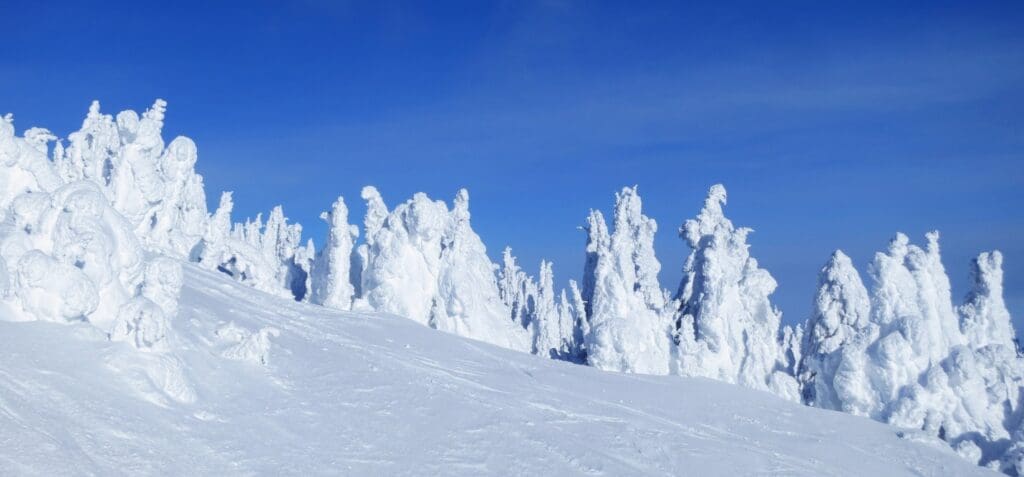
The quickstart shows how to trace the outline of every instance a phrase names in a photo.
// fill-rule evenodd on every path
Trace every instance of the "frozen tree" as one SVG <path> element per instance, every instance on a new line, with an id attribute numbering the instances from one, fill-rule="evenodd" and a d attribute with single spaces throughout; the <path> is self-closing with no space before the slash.
<path id="1" fill-rule="evenodd" d="M 805 331 L 801 323 L 794 326 L 789 325 L 783 326 L 780 331 L 780 340 L 781 344 L 777 360 L 776 369 L 769 381 L 769 390 L 775 394 L 797 401 L 801 395 L 801 384 L 798 378 L 801 366 Z"/>
<path id="2" fill-rule="evenodd" d="M 207 217 L 203 180 L 194 170 L 197 154 L 196 146 L 189 138 L 178 137 L 165 149 L 161 134 L 167 103 L 158 99 L 141 117 L 133 111 L 123 111 L 115 118 L 101 113 L 99 102 L 93 102 L 80 130 L 69 135 L 69 144 L 66 148 L 59 140 L 54 146 L 52 162 L 45 161 L 46 143 L 57 139 L 47 131 L 36 127 L 26 132 L 26 146 L 36 149 L 37 154 L 21 154 L 24 169 L 36 185 L 31 185 L 22 178 L 18 185 L 10 184 L 7 189 L 13 196 L 35 186 L 52 192 L 57 185 L 82 180 L 95 184 L 116 212 L 122 215 L 145 247 L 164 253 L 182 257 L 187 256 L 201 238 Z M 40 178 L 31 177 L 40 173 L 44 175 Z"/>
<path id="3" fill-rule="evenodd" d="M 582 284 L 581 296 L 585 304 L 585 310 L 588 317 L 593 314 L 592 305 L 594 292 L 596 285 L 597 269 L 599 257 L 608 249 L 610 238 L 606 223 L 603 214 L 598 210 L 591 210 L 587 218 L 587 224 L 581 228 L 587 233 L 586 254 Z"/>
<path id="4" fill-rule="evenodd" d="M 510 348 L 524 350 L 530 347 L 529 340 L 509 318 L 509 311 L 503 304 L 499 296 L 494 265 L 487 256 L 484 244 L 470 226 L 469 195 L 465 189 L 461 189 L 456 195 L 442 242 L 439 281 L 440 303 L 446 305 L 432 318 L 435 328 L 461 335 L 475 338 Z"/>
<path id="5" fill-rule="evenodd" d="M 202 177 L 195 172 L 194 167 L 197 160 L 197 147 L 191 139 L 184 137 L 176 137 L 160 157 L 160 179 L 164 185 L 165 194 L 151 206 L 146 217 L 136 230 L 146 243 L 162 248 L 179 257 L 187 257 L 195 246 L 201 239 L 208 219 L 205 192 Z"/>
<path id="6" fill-rule="evenodd" d="M 949 283 L 941 264 L 938 245 L 938 233 L 927 233 L 928 245 L 923 249 L 910 243 L 905 234 L 899 234 L 891 241 L 887 252 L 877 254 L 868 270 L 874 284 L 871 299 L 871 321 L 878 329 L 878 334 L 867 347 L 866 377 L 850 381 L 861 382 L 867 389 L 850 388 L 857 406 L 848 406 L 853 412 L 866 414 L 883 421 L 891 421 L 894 406 L 908 387 L 919 381 L 930 368 L 941 363 L 950 354 L 951 348 L 963 342 L 949 292 Z M 848 371 L 861 373 L 857 366 Z"/>
<path id="7" fill-rule="evenodd" d="M 63 182 L 51 165 L 44 151 L 40 150 L 23 137 L 16 137 L 12 114 L 9 114 L 0 119 L 0 215 L 0 219 L 6 217 L 8 209 L 16 197 L 28 192 L 54 192 Z"/>
<path id="8" fill-rule="evenodd" d="M 280 206 L 273 208 L 265 224 L 259 215 L 253 220 L 235 224 L 228 229 L 233 204 L 230 193 L 224 193 L 216 212 L 211 217 L 203 238 L 192 256 L 202 267 L 223 272 L 242 282 L 262 291 L 301 301 L 307 298 L 309 287 L 309 275 L 314 254 L 312 243 L 301 244 L 301 225 L 288 223 Z"/>
<path id="9" fill-rule="evenodd" d="M 351 265 L 354 242 L 358 236 L 358 227 L 348 224 L 348 210 L 342 197 L 339 197 L 333 205 L 331 211 L 322 213 L 320 217 L 328 223 L 328 235 L 326 243 L 314 262 L 312 278 L 312 302 L 333 308 L 344 310 L 350 309 L 355 292 L 355 288 L 351 282 Z"/>
<path id="10" fill-rule="evenodd" d="M 1003 290 L 1002 286 L 1003 276 L 1002 266 L 1003 258 L 999 251 L 981 253 L 971 264 L 971 274 L 972 288 L 967 297 L 964 305 L 959 308 L 962 330 L 969 345 L 976 349 L 991 345 L 1000 345 L 1012 350 L 1016 347 L 1016 339 L 1008 311 L 1003 300 Z"/>
<path id="11" fill-rule="evenodd" d="M 864 303 L 865 294 L 848 259 L 835 255 L 822 273 L 808 335 L 802 372 L 804 395 L 810 404 L 866 416 L 902 427 L 920 429 L 946 441 L 965 458 L 984 465 L 1012 467 L 1013 451 L 1003 454 L 1014 433 L 1013 423 L 1020 422 L 1019 394 L 1022 372 L 1008 313 L 1003 304 L 1001 258 L 998 252 L 982 253 L 973 263 L 973 286 L 964 305 L 955 310 L 950 296 L 949 280 L 942 265 L 937 232 L 926 234 L 928 244 L 923 248 L 911 244 L 906 236 L 898 233 L 884 253 L 877 253 L 869 269 L 873 284 L 869 305 Z"/>
<path id="12" fill-rule="evenodd" d="M 592 212 L 588 220 L 587 260 L 584 279 L 584 299 L 590 295 L 588 319 L 589 329 L 584 339 L 589 364 L 601 369 L 649 374 L 668 374 L 670 370 L 670 330 L 669 315 L 665 306 L 666 294 L 656 282 L 660 264 L 654 256 L 653 240 L 657 227 L 655 221 L 641 214 L 641 203 L 636 187 L 627 188 L 616 194 L 614 232 L 609 236 L 600 212 Z"/>
<path id="13" fill-rule="evenodd" d="M 779 357 L 785 354 L 780 349 L 780 314 L 771 303 L 769 297 L 776 287 L 776 282 L 767 271 L 759 268 L 756 260 L 750 256 L 746 239 L 751 229 L 737 228 L 724 216 L 722 207 L 726 202 L 726 189 L 721 185 L 714 185 L 710 189 L 703 208 L 696 219 L 687 220 L 679 232 L 692 249 L 684 267 L 684 274 L 678 295 L 680 306 L 676 321 L 676 335 L 679 372 L 684 375 L 709 377 L 753 388 L 783 392 L 786 398 L 797 399 L 795 379 L 779 368 Z"/>
<path id="14" fill-rule="evenodd" d="M 888 421 L 900 426 L 924 429 L 945 440 L 955 447 L 971 450 L 964 456 L 982 464 L 994 464 L 1004 447 L 1003 443 L 1011 439 L 1015 430 L 1013 423 L 1020 422 L 1020 387 L 1024 374 L 1016 349 L 1010 317 L 1003 304 L 1001 254 L 997 251 L 979 255 L 972 263 L 972 287 L 965 304 L 959 308 L 961 325 L 966 335 L 965 344 L 954 344 L 945 358 L 927 368 L 920 379 L 907 385 L 891 408 Z M 958 334 L 948 342 L 960 338 Z"/>
<path id="15" fill-rule="evenodd" d="M 834 382 L 844 348 L 857 340 L 864 340 L 865 332 L 870 325 L 870 303 L 867 290 L 852 262 L 842 251 L 836 250 L 819 274 L 812 315 L 807 324 L 802 351 L 803 358 L 799 370 L 799 376 L 803 389 L 803 399 L 806 404 L 827 409 L 842 409 L 841 404 L 837 395 Z"/>
<path id="16" fill-rule="evenodd" d="M 159 348 L 167 334 L 167 322 L 176 312 L 181 280 L 180 265 L 173 261 L 145 251 L 130 221 L 114 206 L 113 195 L 108 195 L 109 177 L 102 174 L 126 155 L 121 139 L 109 116 L 99 115 L 98 103 L 94 103 L 82 131 L 72 135 L 76 141 L 66 150 L 59 142 L 54 146 L 52 160 L 47 157 L 48 144 L 57 138 L 45 129 L 31 128 L 21 137 L 16 137 L 10 115 L 0 121 L 0 184 L 4 185 L 0 206 L 0 285 L 0 297 L 13 320 L 85 321 L 105 331 L 115 340 L 126 339 L 138 348 Z M 92 170 L 83 164 L 107 164 Z"/>
<path id="17" fill-rule="evenodd" d="M 525 329 L 530 328 L 535 318 L 538 292 L 538 284 L 524 272 L 518 266 L 510 248 L 506 247 L 503 252 L 502 263 L 498 276 L 499 294 L 503 302 L 511 311 L 511 320 Z"/>
<path id="18" fill-rule="evenodd" d="M 197 154 L 196 146 L 189 138 L 177 137 L 165 150 L 161 132 L 166 111 L 166 102 L 158 99 L 140 118 L 134 111 L 124 111 L 118 114 L 116 120 L 99 112 L 99 102 L 94 102 L 80 131 L 71 134 L 69 148 L 55 148 L 54 163 L 58 173 L 65 180 L 89 180 L 97 184 L 117 211 L 126 218 L 144 245 L 178 256 L 187 256 L 201 237 L 207 216 L 202 178 L 194 170 Z"/>
<path id="19" fill-rule="evenodd" d="M 561 330 L 564 341 L 565 355 L 560 359 L 582 364 L 587 362 L 587 356 L 585 346 L 585 337 L 589 332 L 589 324 L 585 310 L 585 306 L 580 291 L 576 282 L 570 279 L 568 291 L 563 289 L 560 296 L 559 305 L 559 315 Z"/>
<path id="20" fill-rule="evenodd" d="M 533 332 L 533 353 L 543 356 L 555 358 L 566 355 L 568 351 L 565 347 L 566 339 L 561 322 L 561 318 L 556 302 L 553 280 L 553 270 L 550 262 L 542 261 L 540 267 L 540 271 L 536 297 L 536 306 L 533 319 L 531 323 Z"/>
<path id="21" fill-rule="evenodd" d="M 527 351 L 532 347 L 527 332 L 509 319 L 511 311 L 501 300 L 493 265 L 487 257 L 484 244 L 471 228 L 467 191 L 460 190 L 450 211 L 442 201 L 433 201 L 421 193 L 387 213 L 379 194 L 374 188 L 364 188 L 363 196 L 368 202 L 365 257 L 362 274 L 362 299 L 373 309 L 397 314 L 441 330 L 514 349 Z"/>
<path id="22" fill-rule="evenodd" d="M 448 211 L 444 203 L 431 201 L 425 194 L 416 194 L 412 200 L 398 206 L 383 220 L 375 221 L 380 216 L 369 212 L 376 209 L 376 204 L 383 204 L 376 189 L 364 188 L 363 196 L 367 201 L 368 214 L 365 225 L 366 237 L 366 257 L 362 274 L 362 296 L 373 309 L 394 313 L 428 325 L 432 303 L 437 293 L 437 280 L 441 250 L 441 241 L 447 219 Z"/>
<path id="23" fill-rule="evenodd" d="M 553 275 L 553 268 L 550 262 L 542 261 L 538 281 L 520 269 L 509 247 L 503 251 L 502 265 L 498 274 L 499 293 L 503 302 L 511 311 L 511 318 L 513 322 L 530 331 L 533 341 L 533 353 L 541 356 L 581 363 L 586 361 L 582 350 L 586 320 L 584 306 L 576 283 L 570 280 L 570 291 L 563 290 L 556 296 Z"/>
<path id="24" fill-rule="evenodd" d="M 110 115 L 105 115 L 100 112 L 100 105 L 98 101 L 93 101 L 80 130 L 69 135 L 69 145 L 57 162 L 57 168 L 64 180 L 68 182 L 85 179 L 100 185 L 106 192 L 111 185 L 113 167 L 118 160 L 118 152 L 121 142 L 117 126 Z M 125 116 L 133 114 L 125 112 Z"/>
<path id="25" fill-rule="evenodd" d="M 365 186 L 361 191 L 361 198 L 366 202 L 367 208 L 364 218 L 364 228 L 365 232 L 364 243 L 359 245 L 352 254 L 351 281 L 355 289 L 355 296 L 360 297 L 364 296 L 363 285 L 363 272 L 368 264 L 370 248 L 374 245 L 374 238 L 388 217 L 388 209 L 377 189 L 372 186 Z M 365 300 L 360 300 L 355 303 L 366 304 Z"/>

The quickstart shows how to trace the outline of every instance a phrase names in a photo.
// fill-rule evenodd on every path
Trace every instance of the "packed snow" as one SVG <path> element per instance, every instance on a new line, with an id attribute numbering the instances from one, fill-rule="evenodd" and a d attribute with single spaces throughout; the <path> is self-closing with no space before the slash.
<path id="1" fill-rule="evenodd" d="M 867 286 L 855 264 L 839 250 L 825 263 L 806 323 L 782 327 L 782 312 L 770 301 L 777 284 L 751 253 L 751 228 L 734 226 L 724 213 L 728 194 L 723 185 L 712 185 L 702 208 L 678 230 L 690 250 L 675 294 L 660 285 L 654 243 L 657 221 L 645 215 L 637 185 L 616 192 L 611 224 L 598 209 L 585 218 L 584 273 L 561 289 L 554 282 L 554 263 L 542 261 L 535 277 L 505 248 L 498 266 L 472 227 L 468 190 L 458 190 L 450 205 L 420 193 L 390 209 L 377 189 L 368 185 L 360 194 L 368 208 L 361 227 L 351 223 L 343 196 L 322 214 L 329 231 L 319 251 L 278 205 L 266 216 L 234 221 L 232 193 L 224 191 L 214 212 L 208 211 L 196 144 L 183 136 L 166 144 L 161 134 L 168 103 L 158 99 L 145 113 L 103 114 L 94 101 L 80 129 L 63 138 L 36 126 L 17 136 L 11 114 L 0 119 L 0 345 L 0 438 L 0 472 L 25 474 L 86 473 L 492 473 L 648 474 L 709 473 L 968 474 L 974 464 L 1024 476 L 1024 433 L 1020 403 L 1024 369 L 1002 293 L 1002 254 L 981 252 L 972 264 L 972 289 L 961 303 L 954 303 L 935 231 L 919 246 L 900 233 L 867 266 Z"/>

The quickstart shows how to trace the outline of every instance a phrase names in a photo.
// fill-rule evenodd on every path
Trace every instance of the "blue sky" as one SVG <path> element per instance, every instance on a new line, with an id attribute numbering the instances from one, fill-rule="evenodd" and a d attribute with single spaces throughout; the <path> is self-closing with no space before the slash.
<path id="1" fill-rule="evenodd" d="M 100 99 L 106 112 L 147 108 L 157 96 L 170 101 L 165 138 L 186 134 L 196 140 L 211 207 L 222 190 L 235 190 L 236 220 L 279 204 L 319 243 L 326 231 L 316 215 L 344 194 L 358 222 L 364 209 L 357 195 L 364 184 L 376 185 L 391 206 L 419 191 L 450 201 L 459 187 L 469 188 L 474 225 L 495 259 L 507 244 L 534 273 L 541 258 L 553 259 L 558 283 L 580 275 L 585 237 L 576 229 L 591 208 L 610 209 L 616 189 L 638 183 L 646 211 L 661 225 L 656 243 L 664 287 L 675 290 L 687 249 L 675 230 L 697 212 L 708 186 L 722 181 L 731 193 L 727 213 L 737 225 L 753 227 L 752 253 L 780 282 L 775 298 L 789 322 L 807 317 L 818 270 L 833 249 L 842 247 L 862 269 L 897 230 L 922 243 L 925 230 L 939 229 L 956 301 L 964 295 L 970 257 L 994 247 L 1005 252 L 1007 298 L 1020 329 L 1024 314 L 1024 2 L 860 2 L 764 2 L 685 5 L 681 2 L 298 2 L 279 6 L 276 2 L 111 2 L 5 2 L 0 27 L 0 111 L 16 113 L 16 127 L 45 126 L 63 136 L 78 127 L 92 99 Z"/>

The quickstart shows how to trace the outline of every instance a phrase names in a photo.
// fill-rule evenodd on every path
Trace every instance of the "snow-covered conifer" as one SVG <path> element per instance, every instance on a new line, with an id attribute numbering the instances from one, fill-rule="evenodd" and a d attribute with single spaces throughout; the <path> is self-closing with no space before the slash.
<path id="1" fill-rule="evenodd" d="M 350 281 L 351 277 L 350 269 L 353 244 L 358 235 L 358 227 L 348 224 L 348 208 L 340 195 L 333 205 L 331 211 L 322 213 L 320 217 L 328 223 L 328 236 L 324 247 L 314 262 L 312 281 L 313 285 L 311 301 L 329 307 L 344 310 L 350 309 L 355 291 L 354 287 Z"/>
<path id="2" fill-rule="evenodd" d="M 971 275 L 972 287 L 963 305 L 959 308 L 962 329 L 968 344 L 975 349 L 994 344 L 1001 345 L 1010 349 L 1015 349 L 1015 334 L 1011 323 L 1010 316 L 1003 299 L 1003 285 L 1002 254 L 998 251 L 983 253 L 973 260 L 971 266 Z"/>
<path id="3" fill-rule="evenodd" d="M 574 280 L 569 280 L 569 290 L 563 289 L 559 302 L 559 312 L 561 323 L 562 333 L 566 341 L 564 347 L 566 351 L 565 360 L 581 364 L 586 363 L 587 358 L 585 344 L 585 337 L 589 331 L 589 323 L 586 315 L 585 306 L 578 285 Z"/>
<path id="4" fill-rule="evenodd" d="M 487 258 L 485 246 L 470 226 L 469 197 L 465 190 L 459 190 L 450 212 L 443 201 L 433 201 L 421 193 L 387 213 L 377 190 L 368 187 L 362 192 L 368 203 L 365 264 L 362 273 L 362 297 L 372 309 L 398 314 L 435 328 L 517 350 L 529 350 L 531 346 L 527 332 L 510 320 L 511 310 L 502 302 L 492 262 Z"/>
<path id="5" fill-rule="evenodd" d="M 769 297 L 776 287 L 776 282 L 767 271 L 759 268 L 756 260 L 750 256 L 746 239 L 751 229 L 737 228 L 724 216 L 722 206 L 726 204 L 727 194 L 723 185 L 715 185 L 710 188 L 703 208 L 696 219 L 687 220 L 679 232 L 692 250 L 686 262 L 678 296 L 680 304 L 677 320 L 678 365 L 680 374 L 710 377 L 758 389 L 793 390 L 796 383 L 781 384 L 794 378 L 777 369 L 781 346 L 779 329 L 781 314 L 771 303 Z"/>
<path id="6" fill-rule="evenodd" d="M 262 291 L 301 301 L 308 298 L 309 285 L 309 274 L 314 253 L 311 244 L 301 245 L 301 225 L 288 223 L 280 206 L 273 208 L 265 224 L 260 215 L 243 223 L 235 223 L 226 234 L 226 227 L 231 221 L 230 215 L 233 205 L 230 193 L 224 193 L 217 210 L 210 219 L 203 238 L 194 254 L 194 259 L 206 268 L 223 272 L 242 282 Z"/>
<path id="7" fill-rule="evenodd" d="M 616 194 L 615 227 L 610 237 L 600 212 L 592 212 L 588 220 L 587 264 L 584 278 L 585 294 L 590 294 L 589 333 L 584 337 L 588 363 L 601 369 L 649 374 L 668 374 L 670 370 L 670 324 L 665 305 L 665 293 L 656 282 L 660 265 L 654 255 L 653 240 L 657 227 L 655 222 L 641 213 L 641 203 L 636 187 L 627 188 Z"/>
<path id="8" fill-rule="evenodd" d="M 499 294 L 503 302 L 511 311 L 511 320 L 525 329 L 530 328 L 535 318 L 538 286 L 531 277 L 520 269 L 510 247 L 506 247 L 503 252 L 502 263 L 498 276 Z"/>
<path id="9" fill-rule="evenodd" d="M 546 357 L 557 358 L 566 354 L 568 350 L 564 348 L 566 337 L 563 332 L 559 310 L 556 304 L 553 280 L 553 270 L 550 262 L 542 261 L 540 267 L 540 271 L 537 290 L 535 314 L 532 324 L 534 342 L 533 347 L 533 353 Z"/>
<path id="10" fill-rule="evenodd" d="M 815 295 L 813 311 L 805 332 L 799 376 L 803 390 L 803 399 L 806 404 L 827 409 L 841 409 L 842 407 L 836 394 L 834 382 L 843 349 L 855 340 L 861 339 L 870 324 L 870 303 L 868 293 L 850 258 L 840 250 L 836 250 L 819 274 L 817 291 Z"/>

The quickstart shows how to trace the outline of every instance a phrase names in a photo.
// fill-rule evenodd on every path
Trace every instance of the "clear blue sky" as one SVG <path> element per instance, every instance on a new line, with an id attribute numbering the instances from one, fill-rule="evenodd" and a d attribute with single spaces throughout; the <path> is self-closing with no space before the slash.
<path id="1" fill-rule="evenodd" d="M 470 189 L 474 225 L 495 259 L 508 244 L 534 273 L 541 258 L 553 259 L 558 283 L 580 276 L 584 237 L 577 229 L 591 207 L 609 210 L 617 188 L 638 183 L 647 213 L 660 223 L 657 245 L 664 287 L 675 290 L 687 248 L 675 233 L 682 221 L 696 214 L 708 185 L 722 181 L 731 193 L 727 212 L 736 224 L 753 227 L 752 252 L 781 284 L 774 298 L 790 322 L 807 316 L 818 270 L 835 247 L 848 251 L 861 269 L 897 230 L 921 243 L 925 230 L 939 228 L 956 301 L 964 294 L 969 260 L 979 251 L 998 248 L 1006 254 L 1007 294 L 1019 328 L 1024 319 L 1024 2 L 749 3 L 684 6 L 682 2 L 297 2 L 282 7 L 274 2 L 96 2 L 6 2 L 0 8 L 0 112 L 15 112 L 17 129 L 43 125 L 63 136 L 79 126 L 91 99 L 100 99 L 106 112 L 147 108 L 157 96 L 170 101 L 165 137 L 183 134 L 196 140 L 211 207 L 222 190 L 235 190 L 237 219 L 280 204 L 319 244 L 325 229 L 316 216 L 342 193 L 361 222 L 360 187 L 375 184 L 391 206 L 419 190 L 450 201 L 459 186 Z"/>

